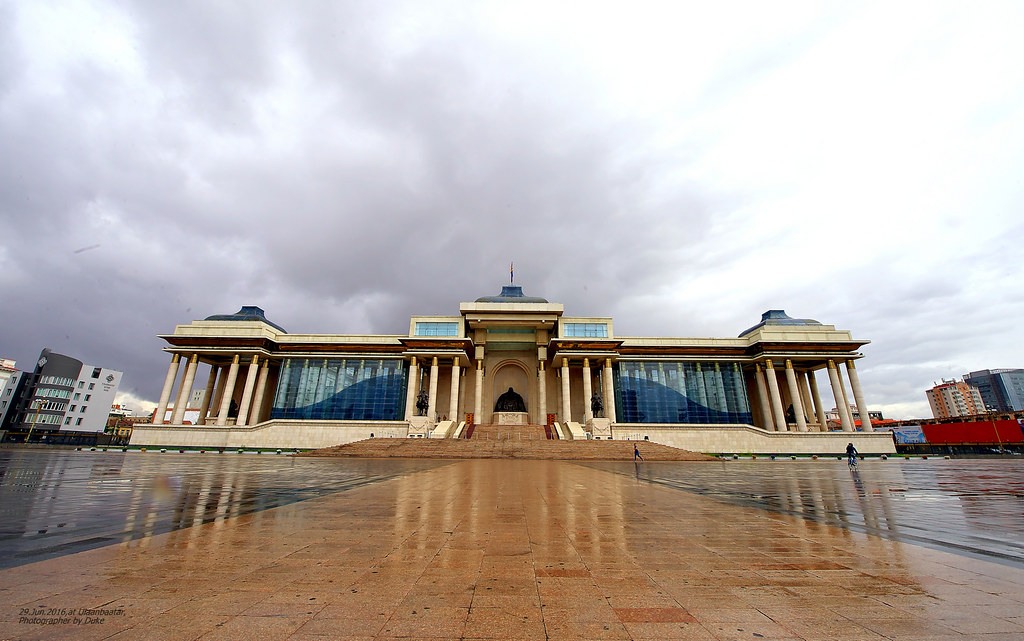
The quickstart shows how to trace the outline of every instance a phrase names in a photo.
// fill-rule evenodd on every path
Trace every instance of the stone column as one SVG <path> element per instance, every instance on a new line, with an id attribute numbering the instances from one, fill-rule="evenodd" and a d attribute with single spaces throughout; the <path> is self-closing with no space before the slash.
<path id="1" fill-rule="evenodd" d="M 166 411 L 173 385 L 180 367 L 180 354 L 173 354 L 171 363 L 166 374 L 165 381 L 154 415 L 153 424 L 163 424 Z"/>
<path id="2" fill-rule="evenodd" d="M 198 364 L 198 354 L 191 355 L 175 404 L 171 419 L 171 424 L 182 424 L 188 400 L 191 394 L 191 390 L 194 380 Z"/>
<path id="3" fill-rule="evenodd" d="M 604 401 L 605 415 L 608 418 L 614 423 L 617 419 L 615 397 L 612 359 L 605 359 L 604 370 L 605 375 L 604 380 L 605 397 Z"/>
<path id="4" fill-rule="evenodd" d="M 246 425 L 249 414 L 250 404 L 252 399 L 255 383 L 259 368 L 259 355 L 253 355 L 252 360 L 249 366 L 241 400 L 239 404 L 239 412 L 236 421 L 236 425 Z"/>
<path id="5" fill-rule="evenodd" d="M 593 417 L 591 408 L 592 386 L 591 371 L 589 358 L 584 358 L 583 365 L 583 385 L 584 407 L 584 424 L 590 423 Z"/>
<path id="6" fill-rule="evenodd" d="M 481 420 L 482 406 L 483 371 L 483 364 L 481 359 L 476 359 L 476 366 L 474 400 L 474 424 L 480 424 Z"/>
<path id="7" fill-rule="evenodd" d="M 852 412 L 850 409 L 849 396 L 848 396 L 844 379 L 842 372 L 837 363 L 836 370 L 837 377 L 844 402 L 841 410 L 844 412 L 852 430 L 856 432 L 856 426 L 854 421 Z"/>
<path id="8" fill-rule="evenodd" d="M 538 422 L 542 425 L 546 425 L 547 421 L 546 376 L 546 365 L 544 361 L 540 361 L 538 375 L 538 409 L 539 417 Z"/>
<path id="9" fill-rule="evenodd" d="M 270 362 L 269 359 L 264 359 L 256 384 L 255 393 L 252 404 L 252 408 L 249 419 L 249 425 L 256 425 L 260 420 L 260 415 L 268 379 L 269 375 Z"/>
<path id="10" fill-rule="evenodd" d="M 867 406 L 864 401 L 858 375 L 853 360 L 847 360 L 846 365 L 847 371 L 855 401 L 861 420 L 863 431 L 874 431 L 870 419 Z"/>
<path id="11" fill-rule="evenodd" d="M 813 407 L 808 386 L 806 377 L 804 372 L 798 371 L 796 374 L 798 386 L 800 389 L 800 397 L 804 412 L 805 419 L 808 423 L 808 428 L 810 432 L 810 424 L 814 422 L 812 418 L 813 414 Z"/>
<path id="12" fill-rule="evenodd" d="M 211 364 L 210 371 L 199 413 L 196 425 L 205 425 L 208 411 L 210 407 L 217 377 L 218 370 L 218 366 Z"/>
<path id="13" fill-rule="evenodd" d="M 854 431 L 849 419 L 848 413 L 844 412 L 842 408 L 844 401 L 841 382 L 838 376 L 838 372 L 834 360 L 828 360 L 828 370 L 830 381 L 833 391 L 833 395 L 835 400 L 843 431 L 851 432 Z"/>
<path id="14" fill-rule="evenodd" d="M 430 374 L 428 405 L 427 415 L 430 422 L 435 421 L 437 389 L 439 369 L 438 359 L 435 355 L 432 359 Z"/>
<path id="15" fill-rule="evenodd" d="M 761 412 L 765 430 L 772 431 L 776 430 L 772 416 L 770 404 L 766 387 L 765 377 L 760 364 L 755 364 L 755 380 L 757 387 Z"/>
<path id="16" fill-rule="evenodd" d="M 229 368 L 227 378 L 225 382 L 216 424 L 218 426 L 225 426 L 228 418 L 228 414 L 238 373 L 240 359 L 237 353 L 233 358 L 232 362 Z"/>
<path id="17" fill-rule="evenodd" d="M 795 416 L 795 420 L 798 432 L 806 432 L 808 431 L 803 409 L 803 403 L 801 397 L 801 392 L 797 382 L 796 374 L 793 368 L 791 360 L 787 359 L 785 363 L 786 376 Z"/>
<path id="18" fill-rule="evenodd" d="M 777 378 L 772 361 L 768 359 L 765 363 L 765 374 L 767 381 L 771 398 L 771 402 L 777 431 L 788 431 L 788 426 L 785 419 L 785 415 L 778 384 Z"/>
<path id="19" fill-rule="evenodd" d="M 568 359 L 562 358 L 561 375 L 562 403 L 562 422 L 566 422 L 571 421 L 570 385 Z"/>
<path id="20" fill-rule="evenodd" d="M 827 421 L 823 404 L 820 395 L 815 372 L 812 370 L 807 372 L 807 378 L 810 385 L 811 392 L 815 413 L 820 426 L 820 431 L 824 432 L 828 431 Z"/>
<path id="21" fill-rule="evenodd" d="M 449 408 L 448 419 L 457 421 L 459 393 L 460 372 L 459 359 L 454 357 L 451 374 L 451 378 Z"/>
<path id="22" fill-rule="evenodd" d="M 412 357 L 410 363 L 408 374 L 407 391 L 407 398 L 405 415 L 406 421 L 415 415 L 415 408 L 416 398 L 419 392 L 419 371 L 418 362 L 416 357 Z"/>

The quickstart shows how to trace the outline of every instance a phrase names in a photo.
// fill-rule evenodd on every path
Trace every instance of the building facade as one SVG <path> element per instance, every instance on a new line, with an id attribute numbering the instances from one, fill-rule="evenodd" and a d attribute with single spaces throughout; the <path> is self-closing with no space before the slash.
<path id="1" fill-rule="evenodd" d="M 32 372 L 21 372 L 11 378 L 0 394 L 0 402 L 5 403 L 0 418 L 0 429 L 7 431 L 7 437 L 32 432 L 44 435 L 48 432 L 103 432 L 122 376 L 121 372 L 106 368 L 87 365 L 76 359 L 44 348 Z"/>
<path id="2" fill-rule="evenodd" d="M 963 375 L 964 382 L 978 389 L 987 411 L 1009 412 L 1024 411 L 1024 369 L 1002 369 L 990 370 L 986 369 Z"/>
<path id="3" fill-rule="evenodd" d="M 925 392 L 934 418 L 948 418 L 981 414 L 985 412 L 985 405 L 978 389 L 964 382 L 944 379 L 942 383 Z"/>
<path id="4" fill-rule="evenodd" d="M 565 317 L 562 305 L 524 295 L 520 286 L 505 286 L 500 294 L 460 304 L 459 315 L 411 317 L 407 335 L 291 334 L 269 320 L 257 306 L 176 327 L 172 334 L 163 335 L 171 360 L 151 426 L 136 426 L 131 443 L 142 445 L 321 447 L 377 436 L 464 438 L 472 425 L 548 425 L 560 439 L 643 438 L 700 451 L 832 451 L 841 440 L 840 452 L 856 434 L 861 451 L 892 451 L 889 434 L 873 433 L 868 419 L 858 433 L 850 411 L 842 411 L 838 431 L 829 433 L 824 403 L 841 408 L 858 407 L 868 416 L 855 364 L 866 341 L 818 321 L 791 318 L 779 310 L 766 311 L 760 322 L 734 338 L 629 337 L 617 334 L 611 317 Z M 185 409 L 196 388 L 204 391 L 196 420 L 185 419 Z"/>

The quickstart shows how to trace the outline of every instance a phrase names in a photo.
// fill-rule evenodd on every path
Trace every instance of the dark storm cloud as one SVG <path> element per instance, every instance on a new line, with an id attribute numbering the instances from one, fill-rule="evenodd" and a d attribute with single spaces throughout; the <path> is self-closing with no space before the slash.
<path id="1" fill-rule="evenodd" d="M 33 91 L 32 78 L 14 77 L 22 90 L 6 103 L 0 127 L 20 170 L 1 179 L 5 217 L 12 225 L 4 243 L 10 260 L 31 276 L 5 289 L 33 314 L 13 320 L 2 341 L 5 353 L 27 363 L 43 345 L 126 371 L 125 386 L 147 399 L 157 396 L 165 363 L 153 334 L 171 332 L 174 324 L 256 303 L 293 332 L 405 331 L 408 314 L 453 312 L 459 301 L 497 292 L 513 259 L 526 289 L 587 313 L 609 313 L 619 286 L 641 282 L 663 261 L 662 252 L 695 241 L 697 234 L 675 235 L 672 228 L 695 212 L 698 196 L 674 196 L 656 207 L 635 210 L 653 168 L 624 165 L 618 157 L 641 130 L 631 122 L 595 125 L 579 120 L 580 102 L 547 98 L 576 80 L 509 66 L 498 76 L 488 66 L 508 55 L 473 35 L 461 40 L 442 33 L 395 55 L 382 36 L 388 18 L 366 7 L 339 15 L 329 4 L 303 15 L 233 12 L 203 3 L 190 7 L 130 6 L 145 81 L 137 82 L 88 59 L 61 69 L 59 96 Z M 270 117 L 277 91 L 297 75 L 307 77 L 318 107 Z M 623 253 L 621 233 L 628 228 L 638 248 Z"/>
<path id="2" fill-rule="evenodd" d="M 831 212 L 862 192 L 882 189 L 862 175 L 885 156 L 855 157 L 858 139 L 833 141 L 853 120 L 812 123 L 831 77 L 816 67 L 849 68 L 844 29 L 864 16 L 846 9 L 805 22 L 753 27 L 758 47 L 723 50 L 722 37 L 697 30 L 667 38 L 661 57 L 630 57 L 667 33 L 657 25 L 623 25 L 615 41 L 606 40 L 597 10 L 552 37 L 537 18 L 503 30 L 487 5 L 366 3 L 240 4 L 127 3 L 78 5 L 39 16 L 39 6 L 0 5 L 0 137 L 5 171 L 0 171 L 0 296 L 6 311 L 0 353 L 26 367 L 43 346 L 125 372 L 123 387 L 152 402 L 158 394 L 168 362 L 155 335 L 208 315 L 259 304 L 271 319 L 293 332 L 406 332 L 409 314 L 456 313 L 458 302 L 497 293 L 512 261 L 525 292 L 563 303 L 569 315 L 614 315 L 618 334 L 735 336 L 771 307 L 834 324 L 872 341 L 861 375 L 871 402 L 898 404 L 916 400 L 940 363 L 978 362 L 977 367 L 1022 365 L 979 361 L 994 353 L 988 337 L 964 336 L 972 326 L 993 334 L 1013 331 L 977 303 L 979 270 L 999 263 L 981 251 L 973 263 L 950 263 L 908 239 L 904 255 L 859 259 L 874 242 L 887 240 L 887 215 L 864 221 Z M 811 213 L 779 205 L 789 189 L 818 188 L 819 168 L 832 163 L 843 180 L 811 198 Z M 843 96 L 855 95 L 856 78 L 838 77 Z M 698 55 L 668 47 L 699 40 Z M 687 88 L 689 99 L 674 105 L 676 86 Z M 1019 229 L 1005 235 L 1007 252 L 1020 237 Z M 824 139 L 841 152 L 819 156 Z M 1005 124 L 1007 110 L 987 106 Z M 622 58 L 626 74 L 607 68 Z M 1013 279 L 1016 267 L 992 280 Z M 736 188 L 727 177 L 753 183 Z"/>

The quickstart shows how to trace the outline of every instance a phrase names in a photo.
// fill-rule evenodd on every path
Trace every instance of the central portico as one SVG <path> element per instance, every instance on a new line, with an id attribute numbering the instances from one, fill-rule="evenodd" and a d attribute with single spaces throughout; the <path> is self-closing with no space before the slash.
<path id="1" fill-rule="evenodd" d="M 557 332 L 564 305 L 550 303 L 542 298 L 524 296 L 522 287 L 509 285 L 502 288 L 501 294 L 460 304 L 460 317 L 421 316 L 412 318 L 406 354 L 413 364 L 408 393 L 408 406 L 414 408 L 414 399 L 426 388 L 428 395 L 427 420 L 464 420 L 469 424 L 546 424 L 567 419 L 572 407 L 571 385 L 564 408 L 551 408 L 548 401 L 555 391 L 548 380 L 549 344 Z M 576 403 L 582 409 L 584 403 L 581 397 Z M 429 369 L 418 367 L 428 362 Z"/>

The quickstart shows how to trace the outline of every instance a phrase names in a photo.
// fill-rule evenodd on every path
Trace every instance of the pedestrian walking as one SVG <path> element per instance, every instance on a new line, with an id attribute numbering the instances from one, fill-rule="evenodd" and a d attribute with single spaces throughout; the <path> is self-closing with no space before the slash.
<path id="1" fill-rule="evenodd" d="M 635 461 L 639 458 L 640 460 L 644 460 L 642 456 L 640 454 L 638 448 L 636 444 L 634 444 L 634 461 Z"/>

